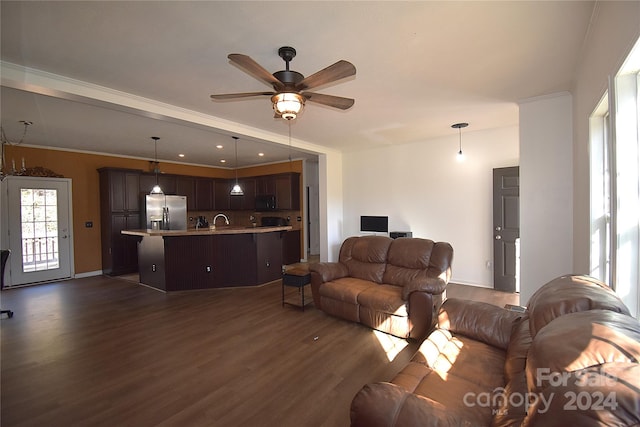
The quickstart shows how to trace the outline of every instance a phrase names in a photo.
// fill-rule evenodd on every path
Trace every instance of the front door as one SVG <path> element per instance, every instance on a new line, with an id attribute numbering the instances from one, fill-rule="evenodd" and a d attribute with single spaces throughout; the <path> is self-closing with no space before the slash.
<path id="1" fill-rule="evenodd" d="M 493 225 L 494 247 L 494 289 L 509 292 L 519 292 L 519 167 L 508 167 L 493 169 Z"/>
<path id="2" fill-rule="evenodd" d="M 59 178 L 7 177 L 8 224 L 9 247 L 11 251 L 10 262 L 10 278 L 9 282 L 11 286 L 70 278 L 72 274 L 72 260 L 71 179 Z"/>

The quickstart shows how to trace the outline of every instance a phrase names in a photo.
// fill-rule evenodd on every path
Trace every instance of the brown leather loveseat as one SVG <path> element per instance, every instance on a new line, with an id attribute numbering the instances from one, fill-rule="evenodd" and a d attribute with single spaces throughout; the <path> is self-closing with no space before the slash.
<path id="1" fill-rule="evenodd" d="M 541 287 L 531 298 L 524 313 L 518 313 L 488 304 L 451 298 L 442 305 L 438 318 L 438 327 L 422 344 L 410 363 L 389 383 L 367 384 L 353 399 L 351 407 L 352 426 L 545 426 L 640 426 L 640 322 L 631 316 L 622 301 L 603 284 L 590 277 L 569 275 L 558 278 Z"/>
<path id="2" fill-rule="evenodd" d="M 341 246 L 338 262 L 310 264 L 312 294 L 315 306 L 329 314 L 352 321 L 404 338 L 423 339 L 435 323 L 435 316 L 444 298 L 446 286 L 450 278 L 453 249 L 449 243 L 417 238 L 399 238 L 395 240 L 385 236 L 348 237 Z"/>

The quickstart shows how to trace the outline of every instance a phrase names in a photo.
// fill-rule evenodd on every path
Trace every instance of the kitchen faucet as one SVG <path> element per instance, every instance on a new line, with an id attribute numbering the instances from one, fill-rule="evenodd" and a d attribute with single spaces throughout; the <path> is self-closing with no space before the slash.
<path id="1" fill-rule="evenodd" d="M 224 213 L 220 213 L 216 215 L 215 215 L 212 221 L 212 225 L 215 229 L 215 225 L 216 221 L 219 217 L 223 217 L 225 221 L 225 224 L 228 225 L 230 224 L 229 219 Z"/>

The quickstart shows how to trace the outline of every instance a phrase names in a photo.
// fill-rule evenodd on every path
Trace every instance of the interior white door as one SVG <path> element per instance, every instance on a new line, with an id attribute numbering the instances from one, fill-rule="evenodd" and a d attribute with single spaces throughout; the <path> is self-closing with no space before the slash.
<path id="1" fill-rule="evenodd" d="M 70 278 L 73 272 L 72 214 L 71 203 L 71 180 L 62 178 L 7 177 L 7 186 L 9 250 L 11 249 L 9 286 L 51 281 Z"/>

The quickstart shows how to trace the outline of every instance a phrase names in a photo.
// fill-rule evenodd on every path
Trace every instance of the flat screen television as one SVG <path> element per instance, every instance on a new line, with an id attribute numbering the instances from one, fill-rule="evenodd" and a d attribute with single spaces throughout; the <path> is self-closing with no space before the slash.
<path id="1" fill-rule="evenodd" d="M 376 232 L 388 232 L 388 216 L 361 216 L 360 225 L 361 231 Z"/>

